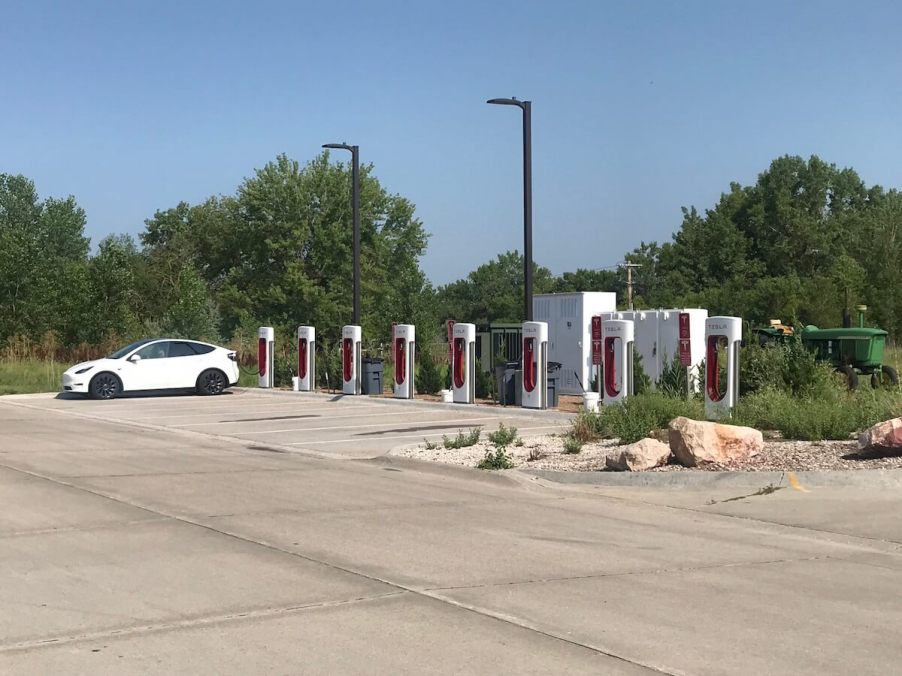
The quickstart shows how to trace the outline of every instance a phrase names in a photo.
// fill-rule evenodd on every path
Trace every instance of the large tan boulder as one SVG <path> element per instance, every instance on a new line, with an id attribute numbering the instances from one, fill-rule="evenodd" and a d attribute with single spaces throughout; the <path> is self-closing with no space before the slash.
<path id="1" fill-rule="evenodd" d="M 669 438 L 670 448 L 678 462 L 684 466 L 691 467 L 712 463 L 725 465 L 746 460 L 756 455 L 763 450 L 763 436 L 761 432 L 752 428 L 701 421 L 696 421 L 682 416 L 672 420 L 669 426 Z"/>
<path id="2" fill-rule="evenodd" d="M 608 469 L 623 471 L 642 471 L 665 464 L 671 453 L 669 445 L 652 438 L 647 438 L 625 447 L 617 457 L 607 457 L 606 464 Z"/>
<path id="3" fill-rule="evenodd" d="M 896 418 L 878 423 L 860 434 L 858 440 L 859 446 L 862 450 L 870 448 L 898 449 L 902 450 L 902 418 Z"/>

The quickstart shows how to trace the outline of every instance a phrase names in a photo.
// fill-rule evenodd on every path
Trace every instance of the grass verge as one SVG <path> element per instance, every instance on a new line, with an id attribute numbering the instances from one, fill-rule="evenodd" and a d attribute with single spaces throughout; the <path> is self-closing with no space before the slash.
<path id="1" fill-rule="evenodd" d="M 32 359 L 0 361 L 0 395 L 7 394 L 18 394 L 48 392 L 58 392 L 61 387 L 62 374 L 70 365 L 65 363 Z"/>

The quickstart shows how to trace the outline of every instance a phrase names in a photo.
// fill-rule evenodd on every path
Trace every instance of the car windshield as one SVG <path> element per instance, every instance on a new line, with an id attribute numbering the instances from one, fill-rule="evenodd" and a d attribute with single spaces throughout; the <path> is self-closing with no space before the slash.
<path id="1" fill-rule="evenodd" d="M 109 355 L 109 359 L 120 359 L 135 349 L 151 342 L 155 339 L 142 339 L 144 340 L 137 341 L 122 348 Z"/>

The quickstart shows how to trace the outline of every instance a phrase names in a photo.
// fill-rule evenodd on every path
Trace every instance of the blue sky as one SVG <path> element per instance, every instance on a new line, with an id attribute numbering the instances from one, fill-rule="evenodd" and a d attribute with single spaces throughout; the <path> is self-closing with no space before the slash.
<path id="1" fill-rule="evenodd" d="M 455 280 L 500 251 L 523 247 L 519 111 L 484 104 L 486 98 L 510 96 L 533 100 L 535 258 L 555 271 L 608 266 L 643 240 L 667 240 L 679 225 L 681 205 L 711 206 L 733 180 L 749 184 L 777 155 L 814 153 L 838 165 L 854 167 L 867 182 L 902 188 L 902 40 L 902 4 L 890 2 L 608 2 L 604 1 L 360 2 L 53 2 L 2 0 L 0 51 L 4 82 L 0 118 L 0 172 L 24 174 L 35 181 L 41 196 L 73 194 L 88 213 L 88 233 L 95 241 L 108 233 L 139 232 L 155 210 L 234 191 L 242 179 L 282 152 L 305 162 L 327 141 L 357 143 L 387 189 L 411 198 L 433 239 L 423 267 L 436 284 Z"/>

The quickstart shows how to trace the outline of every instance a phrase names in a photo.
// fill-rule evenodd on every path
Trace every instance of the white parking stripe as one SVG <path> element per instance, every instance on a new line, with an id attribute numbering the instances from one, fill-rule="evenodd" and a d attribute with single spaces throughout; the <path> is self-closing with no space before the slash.
<path id="1" fill-rule="evenodd" d="M 162 420 L 217 416 L 217 417 L 256 414 L 272 410 L 283 413 L 289 411 L 296 410 L 300 413 L 313 412 L 321 412 L 337 410 L 334 404 L 325 406 L 305 406 L 294 403 L 295 409 L 289 408 L 275 409 L 271 406 L 255 406 L 236 409 L 212 410 L 208 412 L 201 412 L 163 415 L 153 414 L 138 416 L 129 416 L 129 419 L 138 420 Z M 352 407 L 344 407 L 352 410 L 380 408 L 380 405 L 361 405 Z M 178 427 L 183 425 L 170 425 Z"/>
<path id="2" fill-rule="evenodd" d="M 289 446 L 308 446 L 312 447 L 317 445 L 324 444 L 345 443 L 366 441 L 358 437 L 353 438 L 318 441 L 298 442 L 294 442 L 283 444 Z M 393 440 L 415 438 L 440 437 L 445 435 L 445 433 L 439 432 L 431 432 L 429 433 L 418 433 L 390 436 L 380 436 L 377 440 Z M 560 426 L 554 425 L 518 428 L 518 431 L 560 429 Z"/>
<path id="3" fill-rule="evenodd" d="M 233 433 L 229 436 L 240 436 L 287 433 L 294 432 L 309 432 L 348 429 L 349 425 L 341 425 L 337 426 L 294 428 L 275 430 L 265 430 L 254 432 L 241 432 Z M 492 417 L 444 420 L 443 419 L 423 420 L 419 419 L 408 426 L 413 426 L 424 423 L 447 423 L 448 428 L 460 426 L 467 426 L 471 427 L 476 426 L 468 423 L 498 420 L 502 420 L 504 416 L 492 416 Z M 397 425 L 397 422 L 391 422 L 370 424 L 364 425 L 353 425 L 353 429 L 380 427 L 393 425 Z"/>

